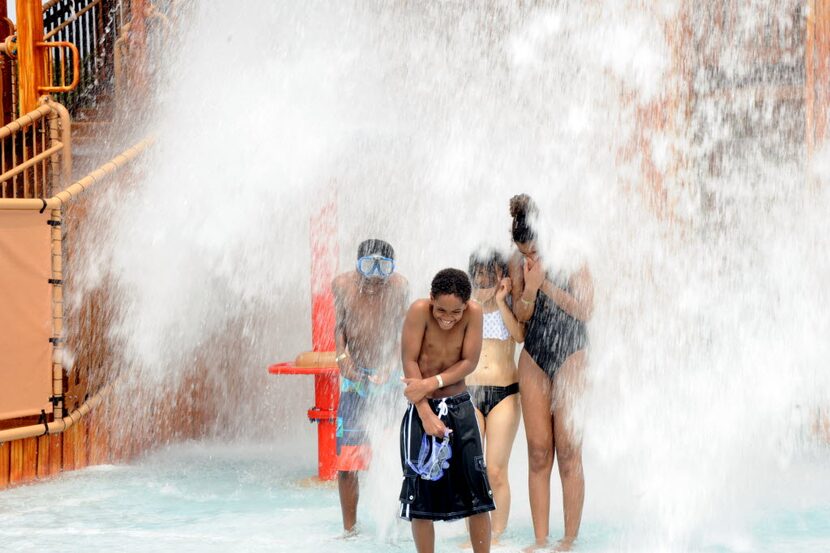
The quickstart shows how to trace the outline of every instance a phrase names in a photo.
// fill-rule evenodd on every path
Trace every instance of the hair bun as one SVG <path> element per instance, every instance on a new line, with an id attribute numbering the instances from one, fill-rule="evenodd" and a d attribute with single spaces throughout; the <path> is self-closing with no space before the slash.
<path id="1" fill-rule="evenodd" d="M 528 214 L 536 209 L 535 204 L 528 194 L 519 194 L 514 196 L 510 200 L 510 213 L 513 218 L 526 218 Z"/>
<path id="2" fill-rule="evenodd" d="M 535 239 L 536 235 L 530 217 L 538 211 L 535 203 L 529 195 L 525 194 L 514 195 L 510 200 L 510 212 L 513 219 L 511 231 L 514 242 L 519 243 L 525 243 L 531 240 Z"/>

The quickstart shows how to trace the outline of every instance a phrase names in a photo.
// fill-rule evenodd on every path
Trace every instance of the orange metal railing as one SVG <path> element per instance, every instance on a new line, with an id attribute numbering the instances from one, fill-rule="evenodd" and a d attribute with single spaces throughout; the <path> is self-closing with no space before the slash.
<path id="1" fill-rule="evenodd" d="M 52 76 L 53 85 L 42 85 L 38 87 L 38 92 L 45 93 L 55 93 L 70 92 L 76 88 L 80 79 L 80 54 L 78 49 L 73 43 L 65 41 L 57 41 L 53 42 L 37 42 L 37 46 L 47 49 L 48 54 L 45 58 L 47 69 L 46 74 Z M 71 81 L 67 83 L 67 68 L 71 76 Z M 66 56 L 68 51 L 70 55 Z"/>
<path id="2" fill-rule="evenodd" d="M 0 198 L 30 198 L 43 197 L 50 194 L 50 183 L 67 183 L 71 177 L 71 145 L 69 116 L 64 107 L 45 97 L 37 109 L 0 128 Z"/>
<path id="3" fill-rule="evenodd" d="M 48 198 L 32 198 L 0 199 L 0 210 L 26 210 L 59 209 L 70 200 L 76 197 L 93 185 L 100 182 L 105 177 L 115 172 L 144 152 L 153 142 L 153 137 L 147 137 L 124 151 L 85 176 L 65 188 L 56 194 Z"/>
<path id="4" fill-rule="evenodd" d="M 50 62 L 52 78 L 51 86 L 60 87 L 67 84 L 67 89 L 49 91 L 56 94 L 56 99 L 65 105 L 74 118 L 95 118 L 99 120 L 109 120 L 114 91 L 115 40 L 122 35 L 128 3 L 124 0 L 52 0 L 43 5 L 43 42 L 72 43 L 77 51 L 61 57 L 55 55 Z M 60 78 L 61 73 L 72 79 L 78 74 L 76 86 L 68 88 L 68 83 Z"/>

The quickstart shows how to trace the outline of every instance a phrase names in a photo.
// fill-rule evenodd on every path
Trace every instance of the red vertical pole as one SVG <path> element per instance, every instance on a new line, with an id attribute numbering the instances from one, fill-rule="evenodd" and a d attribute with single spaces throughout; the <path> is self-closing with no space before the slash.
<path id="1" fill-rule="evenodd" d="M 311 264 L 312 326 L 312 350 L 320 352 L 329 352 L 335 350 L 334 330 L 335 326 L 335 316 L 333 295 L 331 289 L 332 280 L 336 275 L 338 251 L 336 240 L 336 199 L 333 190 L 318 214 L 311 218 L 310 234 L 312 255 Z"/>
<path id="2" fill-rule="evenodd" d="M 336 192 L 332 186 L 320 212 L 311 218 L 310 227 L 311 251 L 312 341 L 313 351 L 323 352 L 336 350 L 334 337 L 335 321 L 334 299 L 331 289 L 331 283 L 337 272 L 338 250 L 336 236 L 337 232 L 336 215 Z M 318 475 L 321 480 L 333 480 L 336 475 L 335 461 L 336 457 L 336 411 L 339 398 L 339 377 L 336 372 L 333 376 L 315 376 L 315 403 L 317 408 L 330 414 L 330 418 L 318 420 Z"/>

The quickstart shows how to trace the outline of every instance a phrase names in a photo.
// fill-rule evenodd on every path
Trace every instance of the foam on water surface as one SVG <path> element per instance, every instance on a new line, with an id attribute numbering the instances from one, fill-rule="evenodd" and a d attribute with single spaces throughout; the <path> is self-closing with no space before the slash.
<path id="1" fill-rule="evenodd" d="M 128 465 L 90 468 L 65 474 L 48 482 L 11 489 L 0 493 L 0 539 L 3 551 L 75 551 L 174 552 L 275 551 L 316 553 L 320 551 L 357 552 L 414 551 L 407 523 L 395 520 L 394 502 L 385 512 L 381 526 L 370 515 L 371 507 L 364 501 L 360 509 L 361 535 L 343 541 L 336 487 L 306 484 L 310 467 L 298 464 L 276 448 L 253 443 L 231 444 L 191 443 L 165 448 Z M 728 553 L 789 551 L 795 553 L 820 551 L 830 547 L 830 503 L 826 488 L 800 498 L 769 505 L 748 517 L 754 523 L 740 530 L 724 522 L 689 544 L 689 550 L 711 553 Z M 626 531 L 621 521 L 599 517 L 588 508 L 577 551 L 589 553 L 668 550 L 660 547 L 627 548 L 619 537 Z M 532 534 L 527 518 L 518 516 L 496 552 L 516 551 L 529 542 Z M 465 526 L 458 522 L 437 525 L 438 551 L 454 552 L 465 539 Z M 829 469 L 816 460 L 800 465 L 787 480 L 777 486 L 781 491 L 799 481 Z M 589 501 L 600 501 L 601 489 L 589 488 Z M 386 484 L 396 488 L 398 480 Z"/>

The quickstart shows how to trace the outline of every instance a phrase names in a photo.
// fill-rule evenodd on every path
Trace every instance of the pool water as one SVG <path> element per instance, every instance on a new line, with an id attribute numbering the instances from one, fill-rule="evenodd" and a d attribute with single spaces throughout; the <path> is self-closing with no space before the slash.
<path id="1" fill-rule="evenodd" d="M 47 482 L 19 487 L 0 492 L 0 551 L 26 551 L 223 552 L 227 551 L 346 552 L 414 551 L 407 522 L 394 520 L 394 497 L 390 497 L 390 515 L 380 524 L 365 512 L 372 507 L 373 498 L 363 499 L 359 513 L 362 534 L 349 540 L 340 539 L 340 510 L 335 486 L 308 483 L 313 467 L 306 460 L 276 461 L 287 456 L 268 446 L 191 443 L 167 447 L 128 465 L 92 467 L 63 475 Z M 810 501 L 801 508 L 765 509 L 747 531 L 716 531 L 681 545 L 649 544 L 649 539 L 635 540 L 621 521 L 596 520 L 590 511 L 595 495 L 589 493 L 578 551 L 592 552 L 621 551 L 698 551 L 724 553 L 756 551 L 769 552 L 807 552 L 830 551 L 830 496 L 822 506 Z M 493 551 L 516 551 L 530 542 L 532 533 L 527 512 L 517 505 L 504 543 Z M 465 537 L 464 523 L 438 524 L 438 551 L 457 552 Z M 561 532 L 558 507 L 554 500 L 551 532 Z M 397 482 L 390 484 L 389 494 L 397 495 Z"/>

